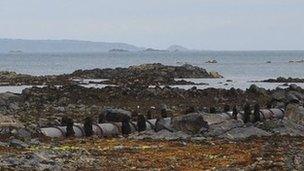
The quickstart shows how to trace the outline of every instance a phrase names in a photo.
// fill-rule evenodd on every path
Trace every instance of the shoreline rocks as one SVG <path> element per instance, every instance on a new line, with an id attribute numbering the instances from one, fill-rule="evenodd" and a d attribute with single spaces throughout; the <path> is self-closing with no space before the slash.
<path id="1" fill-rule="evenodd" d="M 35 76 L 23 74 L 18 74 L 14 72 L 8 72 L 6 71 L 0 72 L 0 86 L 17 85 L 64 85 L 76 83 L 72 79 L 108 79 L 105 81 L 98 82 L 101 84 L 128 85 L 133 85 L 137 84 L 145 86 L 154 85 L 184 85 L 195 84 L 195 83 L 183 80 L 179 81 L 175 81 L 175 78 L 223 78 L 218 72 L 207 72 L 205 69 L 187 64 L 180 66 L 168 66 L 158 63 L 153 64 L 144 64 L 136 66 L 131 66 L 127 68 L 118 68 L 112 69 L 108 68 L 104 69 L 99 69 L 99 68 L 88 70 L 77 70 L 70 74 L 57 75 Z"/>
<path id="2" fill-rule="evenodd" d="M 304 83 L 304 79 L 300 78 L 293 78 L 291 77 L 287 78 L 283 77 L 279 77 L 275 79 L 269 79 L 260 81 L 258 82 L 262 82 L 277 83 Z"/>

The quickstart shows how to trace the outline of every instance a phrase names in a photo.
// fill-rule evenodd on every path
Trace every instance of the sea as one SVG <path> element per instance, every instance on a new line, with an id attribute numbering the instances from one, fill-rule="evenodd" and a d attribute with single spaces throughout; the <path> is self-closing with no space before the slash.
<path id="1" fill-rule="evenodd" d="M 151 63 L 160 63 L 168 65 L 177 65 L 190 64 L 204 68 L 208 71 L 216 71 L 225 77 L 221 79 L 186 79 L 199 83 L 207 83 L 210 85 L 201 85 L 196 87 L 203 89 L 208 87 L 223 88 L 228 89 L 232 87 L 244 89 L 248 88 L 253 82 L 271 78 L 284 77 L 304 78 L 304 51 L 207 51 L 185 52 L 174 52 L 160 51 L 146 52 L 115 52 L 93 53 L 4 53 L 0 54 L 0 71 L 13 71 L 24 74 L 41 75 L 48 75 L 70 73 L 79 69 L 107 68 L 126 67 L 142 64 Z M 29 86 L 12 86 L 0 87 L 0 92 L 4 92 L 9 91 L 18 93 Z M 267 89 L 273 89 L 277 87 L 283 87 L 282 83 L 254 83 Z M 174 86 L 187 89 L 193 87 L 190 85 L 185 86 Z M 206 63 L 211 60 L 216 60 L 218 63 Z M 298 85 L 304 87 L 303 83 Z M 99 85 L 97 87 L 104 87 Z"/>

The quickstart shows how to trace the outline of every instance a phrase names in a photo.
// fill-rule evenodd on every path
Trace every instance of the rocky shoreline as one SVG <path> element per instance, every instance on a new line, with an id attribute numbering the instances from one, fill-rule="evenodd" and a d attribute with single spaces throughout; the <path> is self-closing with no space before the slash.
<path id="1" fill-rule="evenodd" d="M 304 79 L 298 78 L 290 78 L 292 77 L 287 78 L 281 77 L 279 77 L 275 79 L 270 79 L 259 81 L 262 82 L 277 83 L 304 83 Z"/>
<path id="2" fill-rule="evenodd" d="M 72 84 L 74 79 L 108 79 L 105 81 L 101 81 L 100 84 L 128 85 L 140 84 L 144 86 L 155 85 L 181 85 L 196 84 L 191 82 L 181 80 L 183 81 L 175 81 L 175 78 L 223 78 L 220 74 L 216 72 L 208 72 L 204 69 L 194 66 L 187 64 L 180 66 L 168 66 L 157 63 L 153 64 L 145 64 L 137 66 L 131 66 L 127 68 L 117 68 L 113 69 L 109 68 L 104 69 L 78 70 L 70 74 L 56 75 L 39 76 L 35 76 L 23 74 L 18 74 L 14 72 L 8 72 L 6 71 L 0 72 L 0 86 L 15 85 L 61 85 Z"/>
<path id="3" fill-rule="evenodd" d="M 189 66 L 172 67 L 159 64 L 149 64 L 126 68 L 85 70 L 80 70 L 68 75 L 35 77 L 4 72 L 0 78 L 1 82 L 7 81 L 11 84 L 44 83 L 44 87 L 34 87 L 25 89 L 21 94 L 7 93 L 0 93 L 0 169 L 24 170 L 33 169 L 42 170 L 46 169 L 55 170 L 117 169 L 121 170 L 168 169 L 244 169 L 248 170 L 261 169 L 277 169 L 282 170 L 303 169 L 304 157 L 304 107 L 304 89 L 294 84 L 289 85 L 286 89 L 267 90 L 253 85 L 246 90 L 234 89 L 229 90 L 210 88 L 201 90 L 194 87 L 188 90 L 159 85 L 177 84 L 171 79 L 178 78 L 212 78 L 219 77 L 197 67 Z M 40 128 L 65 126 L 67 131 L 70 124 L 79 123 L 84 125 L 115 122 L 116 126 L 121 124 L 121 134 L 113 138 L 101 138 L 85 129 L 86 138 L 76 138 L 64 132 L 62 138 L 45 137 Z M 117 86 L 107 86 L 103 88 L 86 88 L 75 83 L 72 79 L 107 79 L 107 83 L 115 84 Z M 142 118 L 157 119 L 152 129 L 140 131 Z M 256 118 L 256 114 L 264 110 L 271 113 L 267 117 L 262 113 L 265 119 Z M 119 115 L 110 112 L 109 116 L 104 113 L 109 109 L 118 109 L 123 112 Z M 135 125 L 135 131 L 126 130 L 131 122 Z M 277 109 L 278 117 L 274 111 L 268 109 Z M 170 125 L 165 122 L 170 117 Z"/>

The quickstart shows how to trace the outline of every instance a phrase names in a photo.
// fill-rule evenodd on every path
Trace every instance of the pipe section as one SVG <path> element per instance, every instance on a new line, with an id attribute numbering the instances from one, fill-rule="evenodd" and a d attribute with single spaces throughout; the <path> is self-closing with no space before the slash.
<path id="1" fill-rule="evenodd" d="M 113 122 L 113 123 L 92 124 L 93 129 L 94 135 L 97 135 L 99 137 L 113 137 L 117 136 L 121 134 L 121 128 L 122 124 L 120 123 Z M 42 128 L 40 129 L 42 134 L 48 137 L 56 138 L 65 137 L 66 135 L 66 127 L 64 126 L 58 126 L 56 127 L 52 127 Z M 75 132 L 75 137 L 85 137 L 84 129 L 83 128 L 83 124 L 75 123 L 77 124 L 74 124 L 73 128 Z M 147 128 L 145 129 L 149 130 L 154 129 L 156 121 L 156 119 L 152 119 L 146 121 Z M 135 132 L 137 131 L 136 124 L 135 122 L 130 122 L 131 130 L 131 132 Z M 165 120 L 169 125 L 171 121 L 171 118 L 165 118 Z"/>

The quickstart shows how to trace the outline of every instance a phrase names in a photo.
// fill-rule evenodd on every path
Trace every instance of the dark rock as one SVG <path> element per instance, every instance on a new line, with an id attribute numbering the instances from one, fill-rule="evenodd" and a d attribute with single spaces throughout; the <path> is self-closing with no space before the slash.
<path id="1" fill-rule="evenodd" d="M 230 119 L 232 120 L 227 120 L 223 122 L 209 125 L 208 133 L 207 131 L 204 135 L 208 136 L 212 136 L 213 137 L 222 135 L 231 130 L 240 127 L 241 127 L 245 124 L 242 121 L 238 120 Z"/>
<path id="2" fill-rule="evenodd" d="M 189 134 L 198 134 L 202 127 L 207 128 L 208 128 L 208 124 L 204 119 L 203 114 L 196 113 L 192 113 L 190 114 L 179 116 L 172 118 L 172 128 Z"/>
<path id="3" fill-rule="evenodd" d="M 169 123 L 165 118 L 161 118 L 161 117 L 156 120 L 154 131 L 155 130 L 157 132 L 164 129 L 169 131 L 172 132 L 173 132 L 173 130 L 170 125 L 170 121 Z"/>
<path id="4" fill-rule="evenodd" d="M 126 110 L 121 109 L 117 109 L 108 108 L 104 109 L 101 113 L 100 116 L 101 119 L 103 117 L 105 120 L 105 122 L 122 122 L 125 117 L 131 118 L 132 113 Z"/>

